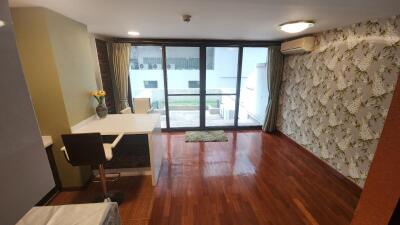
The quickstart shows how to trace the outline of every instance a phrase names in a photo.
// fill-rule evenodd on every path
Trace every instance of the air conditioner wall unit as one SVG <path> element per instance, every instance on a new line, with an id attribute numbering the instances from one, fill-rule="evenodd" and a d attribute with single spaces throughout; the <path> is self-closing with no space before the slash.
<path id="1" fill-rule="evenodd" d="M 309 37 L 305 37 L 297 39 L 291 41 L 283 42 L 281 45 L 281 52 L 284 54 L 296 54 L 310 52 L 314 49 L 314 44 L 315 38 L 311 36 Z"/>

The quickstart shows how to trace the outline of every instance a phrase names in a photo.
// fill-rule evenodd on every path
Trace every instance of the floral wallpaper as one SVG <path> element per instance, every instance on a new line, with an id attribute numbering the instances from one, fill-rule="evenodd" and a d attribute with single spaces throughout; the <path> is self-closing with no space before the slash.
<path id="1" fill-rule="evenodd" d="M 348 27 L 330 30 L 316 35 L 316 48 L 312 53 L 300 55 L 285 56 L 283 78 L 279 103 L 279 109 L 277 125 L 279 130 L 290 137 L 360 186 L 363 187 L 383 126 L 391 101 L 393 93 L 400 69 L 400 15 L 389 19 L 358 23 Z"/>

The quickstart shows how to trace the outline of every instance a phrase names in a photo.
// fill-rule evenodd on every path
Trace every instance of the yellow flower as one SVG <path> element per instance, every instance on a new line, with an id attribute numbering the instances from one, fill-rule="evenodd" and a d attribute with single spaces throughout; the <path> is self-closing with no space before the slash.
<path id="1" fill-rule="evenodd" d="M 103 90 L 97 90 L 99 91 L 94 91 L 90 94 L 93 96 L 98 97 L 102 97 L 106 95 L 106 92 Z"/>

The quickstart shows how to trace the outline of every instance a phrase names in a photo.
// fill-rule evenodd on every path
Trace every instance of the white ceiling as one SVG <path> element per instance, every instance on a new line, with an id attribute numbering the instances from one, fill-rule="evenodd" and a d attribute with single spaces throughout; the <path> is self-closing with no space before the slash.
<path id="1" fill-rule="evenodd" d="M 121 37 L 128 37 L 127 31 L 132 30 L 139 31 L 142 38 L 180 38 L 213 39 L 270 40 L 279 40 L 307 33 L 291 35 L 278 30 L 277 26 L 284 22 L 303 19 L 312 19 L 316 21 L 316 26 L 306 32 L 311 33 L 325 30 L 371 19 L 387 17 L 400 14 L 400 0 L 9 0 L 12 6 L 42 6 L 53 10 L 87 25 L 90 32 L 106 36 Z M 188 24 L 181 21 L 181 14 L 192 14 L 192 21 Z"/>

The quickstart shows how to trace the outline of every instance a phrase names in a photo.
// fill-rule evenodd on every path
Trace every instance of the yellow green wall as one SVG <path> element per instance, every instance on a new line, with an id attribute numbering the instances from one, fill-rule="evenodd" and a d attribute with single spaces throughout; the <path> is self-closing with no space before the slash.
<path id="1" fill-rule="evenodd" d="M 92 52 L 89 37 L 86 26 L 82 24 L 51 11 L 47 11 L 49 32 L 56 64 L 63 94 L 67 113 L 70 125 L 74 125 L 94 114 L 94 101 L 90 96 L 90 92 L 97 89 Z"/>
<path id="2" fill-rule="evenodd" d="M 90 175 L 90 169 L 86 167 L 73 167 L 67 162 L 59 149 L 62 145 L 60 134 L 70 133 L 70 127 L 94 114 L 94 101 L 90 98 L 89 93 L 97 88 L 96 83 L 88 33 L 85 25 L 72 20 L 64 16 L 44 8 L 30 7 L 26 8 L 13 8 L 12 12 L 18 48 L 24 72 L 33 102 L 42 135 L 51 135 L 54 141 L 53 150 L 63 187 L 73 187 L 80 186 L 86 182 Z"/>

